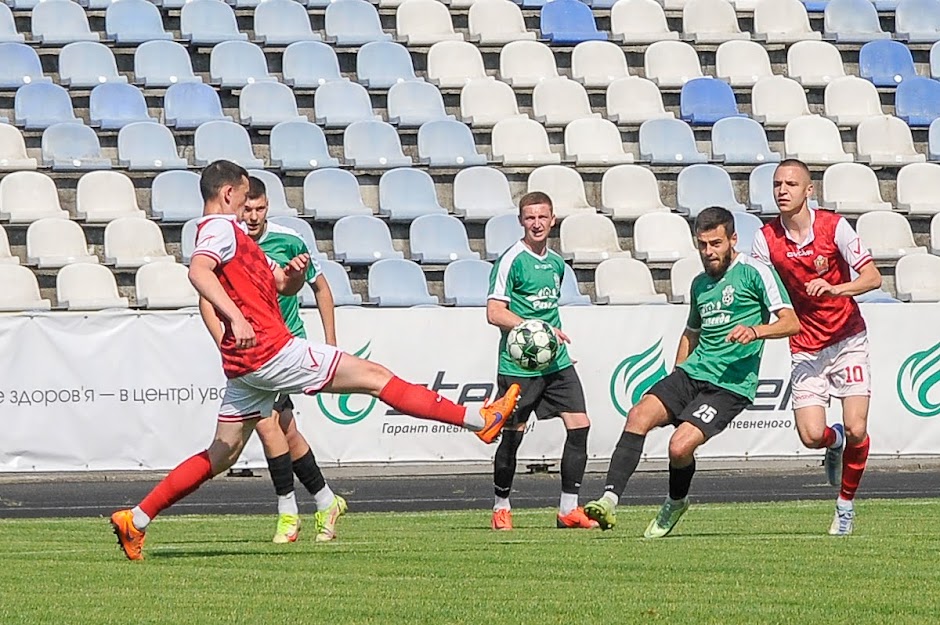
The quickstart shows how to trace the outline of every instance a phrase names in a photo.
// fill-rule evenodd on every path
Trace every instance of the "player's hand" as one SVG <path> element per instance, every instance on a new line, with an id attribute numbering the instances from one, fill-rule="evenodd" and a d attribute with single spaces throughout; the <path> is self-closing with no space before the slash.
<path id="1" fill-rule="evenodd" d="M 235 345 L 236 349 L 247 349 L 255 346 L 256 342 L 255 332 L 251 326 L 243 316 L 239 316 L 239 318 L 232 321 L 231 326 L 235 341 Z"/>
<path id="2" fill-rule="evenodd" d="M 836 287 L 832 285 L 822 278 L 816 278 L 805 284 L 807 294 L 814 297 L 837 297 L 839 293 Z"/>
<path id="3" fill-rule="evenodd" d="M 558 339 L 562 342 L 566 344 L 570 344 L 571 342 L 570 338 L 559 328 L 553 328 L 554 331 Z"/>
<path id="4" fill-rule="evenodd" d="M 290 260 L 284 268 L 285 273 L 289 276 L 294 274 L 305 273 L 310 263 L 310 255 L 306 253 L 303 253 Z"/>
<path id="5" fill-rule="evenodd" d="M 758 338 L 755 328 L 751 326 L 738 325 L 727 335 L 726 342 L 735 342 L 745 346 Z"/>

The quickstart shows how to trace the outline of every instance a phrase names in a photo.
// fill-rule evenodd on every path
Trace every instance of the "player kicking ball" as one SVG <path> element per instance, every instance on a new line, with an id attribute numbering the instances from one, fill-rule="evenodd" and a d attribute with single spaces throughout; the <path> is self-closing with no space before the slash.
<path id="1" fill-rule="evenodd" d="M 802 326 L 801 332 L 790 338 L 792 399 L 795 419 L 801 441 L 808 448 L 826 450 L 824 462 L 829 484 L 841 487 L 829 533 L 833 535 L 847 535 L 853 532 L 855 514 L 853 501 L 867 462 L 870 442 L 867 426 L 871 390 L 869 346 L 865 322 L 853 297 L 881 287 L 881 275 L 857 234 L 844 218 L 832 212 L 808 208 L 808 199 L 814 194 L 809 168 L 799 160 L 791 159 L 779 163 L 773 178 L 773 192 L 781 216 L 762 228 L 756 235 L 752 250 L 753 255 L 776 269 L 791 297 Z M 844 425 L 827 426 L 826 411 L 831 396 L 841 399 Z M 852 281 L 850 268 L 859 274 Z"/>
<path id="2" fill-rule="evenodd" d="M 382 365 L 355 357 L 329 345 L 315 343 L 292 336 L 281 316 L 277 294 L 296 295 L 306 279 L 309 254 L 298 255 L 281 268 L 249 237 L 242 221 L 248 186 L 248 174 L 242 167 L 227 161 L 216 161 L 204 169 L 199 183 L 205 204 L 188 275 L 199 295 L 209 301 L 225 327 L 221 343 L 222 363 L 227 382 L 213 441 L 207 449 L 183 461 L 133 509 L 120 510 L 111 515 L 110 523 L 126 556 L 132 560 L 142 560 L 146 528 L 156 515 L 199 488 L 204 483 L 233 465 L 260 419 L 270 416 L 278 393 L 361 393 L 377 397 L 396 410 L 407 415 L 462 426 L 473 431 L 487 444 L 496 439 L 516 404 L 519 386 L 510 387 L 504 397 L 476 411 L 468 411 L 425 387 L 403 381 Z"/>
<path id="3" fill-rule="evenodd" d="M 670 425 L 676 428 L 669 442 L 669 494 L 656 517 L 650 522 L 644 534 L 647 539 L 668 536 L 689 506 L 688 494 L 695 469 L 694 452 L 703 444 L 720 433 L 753 401 L 757 387 L 760 363 L 765 340 L 793 336 L 799 332 L 800 325 L 786 292 L 773 268 L 734 251 L 736 237 L 732 213 L 722 207 L 712 207 L 704 210 L 696 218 L 694 227 L 698 248 L 705 270 L 693 280 L 687 326 L 679 341 L 674 372 L 655 384 L 629 412 L 624 430 L 613 452 L 602 497 L 585 505 L 586 515 L 599 522 L 601 529 L 612 529 L 616 523 L 616 506 L 642 455 L 646 435 L 655 428 Z M 778 318 L 771 323 L 771 312 Z"/>

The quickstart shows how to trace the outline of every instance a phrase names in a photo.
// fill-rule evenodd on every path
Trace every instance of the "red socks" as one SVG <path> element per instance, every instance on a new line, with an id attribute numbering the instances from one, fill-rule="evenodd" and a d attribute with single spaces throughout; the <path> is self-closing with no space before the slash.
<path id="1" fill-rule="evenodd" d="M 847 443 L 843 453 L 843 464 L 842 481 L 840 497 L 845 500 L 853 500 L 865 469 L 869 453 L 870 439 L 867 435 L 862 442 L 855 445 Z"/>
<path id="2" fill-rule="evenodd" d="M 379 399 L 398 411 L 414 417 L 442 422 L 458 426 L 464 426 L 465 408 L 424 387 L 406 382 L 394 375 L 379 394 Z"/>
<path id="3" fill-rule="evenodd" d="M 143 500 L 139 505 L 140 509 L 152 519 L 162 511 L 193 492 L 205 482 L 213 477 L 211 464 L 208 453 L 204 451 L 182 462 L 161 481 Z"/>
<path id="4" fill-rule="evenodd" d="M 837 440 L 837 436 L 835 431 L 832 427 L 828 426 L 825 429 L 823 440 L 820 448 L 827 449 L 833 446 Z"/>

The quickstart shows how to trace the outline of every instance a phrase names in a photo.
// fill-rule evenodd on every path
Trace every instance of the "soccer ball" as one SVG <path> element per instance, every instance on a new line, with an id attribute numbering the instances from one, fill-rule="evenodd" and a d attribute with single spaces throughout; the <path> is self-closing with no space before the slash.
<path id="1" fill-rule="evenodd" d="M 521 368 L 532 371 L 539 371 L 548 367 L 555 359 L 559 345 L 557 337 L 552 327 L 546 322 L 535 319 L 529 319 L 523 321 L 510 331 L 507 338 L 507 348 L 510 358 Z"/>

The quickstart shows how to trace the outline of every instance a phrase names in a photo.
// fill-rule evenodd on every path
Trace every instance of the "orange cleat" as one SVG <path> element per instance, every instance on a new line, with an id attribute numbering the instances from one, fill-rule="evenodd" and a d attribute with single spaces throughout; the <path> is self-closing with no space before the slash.
<path id="1" fill-rule="evenodd" d="M 599 528 L 599 523 L 589 518 L 585 513 L 583 507 L 577 507 L 566 515 L 557 514 L 556 523 L 557 528 L 568 529 L 566 528 L 594 529 Z"/>
<path id="2" fill-rule="evenodd" d="M 502 531 L 513 530 L 512 519 L 512 514 L 510 509 L 499 509 L 493 511 L 492 521 L 491 525 L 493 530 Z"/>
<path id="3" fill-rule="evenodd" d="M 111 515 L 110 522 L 119 544 L 128 559 L 133 560 L 143 560 L 142 550 L 145 538 L 145 533 L 134 526 L 133 521 L 133 515 L 131 509 L 126 509 L 117 511 Z"/>
<path id="4" fill-rule="evenodd" d="M 488 444 L 492 443 L 498 436 L 515 409 L 521 390 L 519 384 L 512 384 L 504 396 L 493 402 L 488 402 L 480 409 L 480 413 L 484 420 L 485 424 L 483 428 L 475 433 L 482 441 Z"/>

